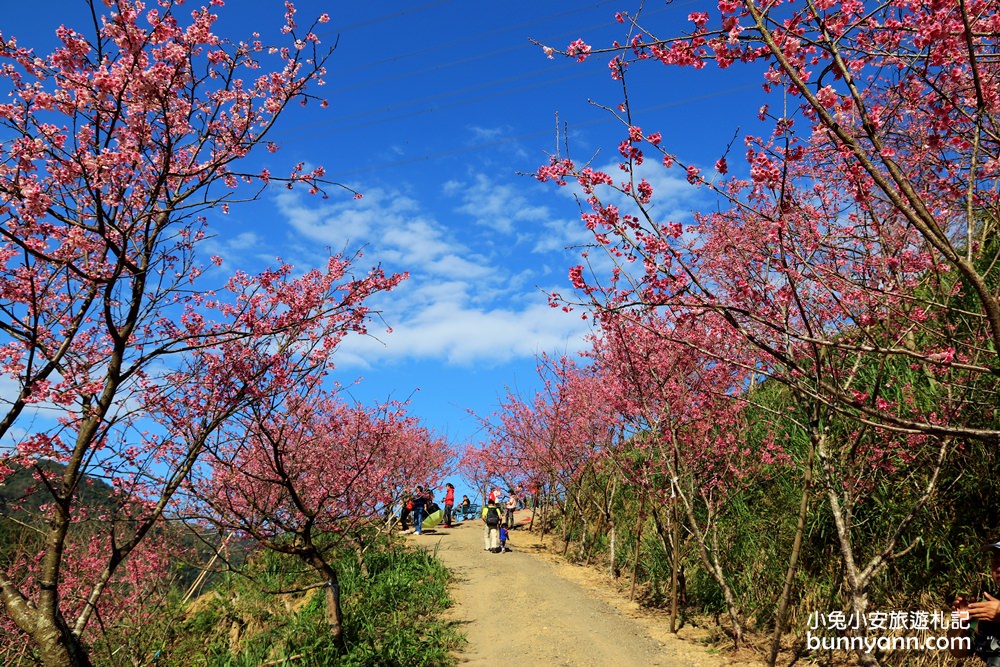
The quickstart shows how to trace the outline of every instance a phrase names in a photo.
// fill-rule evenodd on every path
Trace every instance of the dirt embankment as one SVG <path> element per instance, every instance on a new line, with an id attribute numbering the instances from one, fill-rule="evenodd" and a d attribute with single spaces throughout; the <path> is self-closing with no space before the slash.
<path id="1" fill-rule="evenodd" d="M 510 531 L 510 552 L 495 554 L 484 550 L 482 522 L 475 520 L 409 538 L 412 543 L 435 551 L 456 577 L 453 593 L 455 604 L 449 616 L 468 637 L 468 645 L 458 659 L 464 665 L 487 665 L 593 667 L 628 665 L 714 667 L 763 664 L 753 660 L 713 654 L 704 647 L 670 633 L 668 621 L 661 615 L 645 610 L 619 593 L 604 576 L 590 568 L 575 566 L 550 553 L 536 535 L 522 529 Z M 518 512 L 519 521 L 528 518 L 528 512 Z"/>

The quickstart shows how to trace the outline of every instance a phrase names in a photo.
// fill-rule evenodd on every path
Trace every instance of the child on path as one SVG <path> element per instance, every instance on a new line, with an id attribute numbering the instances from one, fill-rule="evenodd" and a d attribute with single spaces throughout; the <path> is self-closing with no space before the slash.
<path id="1" fill-rule="evenodd" d="M 501 552 L 511 551 L 506 547 L 506 543 L 508 539 L 508 533 L 507 529 L 505 525 L 501 524 L 499 531 L 499 543 Z"/>

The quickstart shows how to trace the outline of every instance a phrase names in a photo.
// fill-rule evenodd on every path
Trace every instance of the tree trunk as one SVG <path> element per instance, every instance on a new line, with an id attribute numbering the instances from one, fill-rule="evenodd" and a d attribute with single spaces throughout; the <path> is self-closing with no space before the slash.
<path id="1" fill-rule="evenodd" d="M 588 521 L 584 520 L 583 534 L 585 542 L 581 546 L 583 553 L 585 565 L 590 565 L 593 552 L 598 540 L 598 535 L 604 530 L 604 518 L 603 513 L 598 513 L 597 520 L 588 525 Z"/>
<path id="2" fill-rule="evenodd" d="M 673 536 L 668 536 L 655 504 L 651 513 L 655 528 L 664 552 L 671 557 L 671 592 L 670 633 L 677 633 L 677 618 L 679 607 L 678 589 L 679 585 L 679 571 L 678 567 L 679 561 L 679 537 L 676 529 Z M 668 529 L 679 525 L 676 508 L 672 502 L 674 518 L 671 523 L 669 512 L 667 516 L 668 522 Z"/>
<path id="3" fill-rule="evenodd" d="M 317 570 L 326 582 L 325 588 L 326 618 L 333 643 L 341 650 L 345 650 L 345 643 L 343 635 L 343 617 L 341 605 L 341 594 L 338 575 L 334 567 L 327 562 L 319 553 L 313 552 L 304 556 L 305 560 Z"/>
<path id="4" fill-rule="evenodd" d="M 775 614 L 775 625 L 767 664 L 772 667 L 776 664 L 780 648 L 781 638 L 786 629 L 788 608 L 798 564 L 809 504 L 812 479 L 812 468 L 816 442 L 820 435 L 818 420 L 816 413 L 818 405 L 814 409 L 814 417 L 811 430 L 799 510 L 794 538 L 782 591 Z"/>
<path id="5" fill-rule="evenodd" d="M 330 628 L 331 637 L 333 641 L 342 650 L 345 646 L 343 635 L 343 618 L 341 604 L 341 594 L 338 577 L 335 571 L 331 568 L 330 574 L 331 578 L 327 582 L 325 589 L 326 607 L 326 618 Z"/>
<path id="6" fill-rule="evenodd" d="M 644 492 L 640 498 L 640 505 L 638 515 L 638 521 L 632 572 L 630 594 L 630 600 L 634 600 L 637 576 L 637 572 L 640 558 L 642 534 L 645 517 L 645 509 L 646 495 Z"/>
<path id="7" fill-rule="evenodd" d="M 36 637 L 42 662 L 47 667 L 91 667 L 92 663 L 87 652 L 80 643 L 79 639 L 72 634 L 68 626 L 61 622 L 58 626 L 39 633 Z"/>
<path id="8" fill-rule="evenodd" d="M 743 629 L 741 623 L 739 610 L 731 589 L 725 579 L 721 561 L 719 557 L 720 550 L 718 540 L 718 527 L 716 523 L 711 528 L 712 556 L 713 574 L 721 588 L 733 628 L 735 648 L 740 649 L 743 633 Z"/>
<path id="9" fill-rule="evenodd" d="M 41 663 L 47 667 L 88 667 L 92 665 L 86 650 L 56 608 L 54 619 L 29 604 L 9 581 L 0 577 L 0 596 L 3 602 L 3 607 L 11 619 L 27 634 L 31 637 L 37 646 Z"/>
<path id="10" fill-rule="evenodd" d="M 611 487 L 606 499 L 605 508 L 605 518 L 610 527 L 610 562 L 609 573 L 612 578 L 617 579 L 619 574 L 616 567 L 617 557 L 617 522 L 614 517 L 613 510 L 614 501 L 618 486 L 616 476 L 612 476 Z"/>
<path id="11" fill-rule="evenodd" d="M 616 540 L 617 536 L 616 525 L 613 521 L 610 528 L 610 552 L 609 573 L 612 578 L 617 578 L 616 567 L 615 567 L 617 555 L 616 552 Z"/>
<path id="12" fill-rule="evenodd" d="M 672 535 L 672 547 L 671 551 L 672 561 L 671 588 L 670 632 L 676 633 L 678 628 L 676 623 L 679 605 L 678 588 L 680 573 L 680 521 L 677 498 L 674 498 L 671 504 L 673 516 L 671 521 Z"/>
<path id="13" fill-rule="evenodd" d="M 679 501 L 683 504 L 689 528 L 697 546 L 701 562 L 706 571 L 719 586 L 723 596 L 732 627 L 735 648 L 740 648 L 743 634 L 743 630 L 740 618 L 740 613 L 731 588 L 725 577 L 721 563 L 718 557 L 718 546 L 716 538 L 711 540 L 713 542 L 710 554 L 709 540 L 714 537 L 711 514 L 710 510 L 704 531 L 699 523 L 694 511 L 693 503 L 685 494 L 680 485 L 675 482 L 675 502 Z M 675 524 L 675 532 L 677 529 L 678 520 Z"/>
<path id="14" fill-rule="evenodd" d="M 547 483 L 540 490 L 542 494 L 541 503 L 541 515 L 540 519 L 541 523 L 541 537 L 544 538 L 548 532 L 548 510 L 550 505 L 549 490 Z M 535 503 L 539 502 L 536 498 Z"/>
<path id="15" fill-rule="evenodd" d="M 826 447 L 825 434 L 822 434 L 817 443 L 817 454 L 822 467 L 825 471 L 826 496 L 836 530 L 843 567 L 845 588 L 850 601 L 851 612 L 861 615 L 867 612 L 867 591 L 868 577 L 864 576 L 856 562 L 853 545 L 850 507 L 842 504 L 836 487 Z M 878 665 L 876 658 L 869 652 L 859 650 L 858 655 L 860 663 L 866 665 Z"/>

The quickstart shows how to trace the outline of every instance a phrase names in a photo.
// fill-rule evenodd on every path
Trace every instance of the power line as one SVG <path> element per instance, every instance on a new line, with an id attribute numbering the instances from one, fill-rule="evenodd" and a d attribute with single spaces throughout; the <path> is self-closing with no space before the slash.
<path id="1" fill-rule="evenodd" d="M 482 142 L 446 150 L 429 153 L 414 157 L 370 165 L 347 172 L 332 173 L 328 176 L 334 180 L 345 180 L 355 175 L 437 160 L 504 145 L 550 134 L 552 130 L 543 130 L 517 134 L 486 142 Z M 642 115 L 670 108 L 712 99 L 724 95 L 753 89 L 759 87 L 759 83 L 751 83 L 675 100 L 661 104 L 645 107 L 634 111 L 635 115 Z M 570 124 L 570 131 L 603 124 L 610 124 L 619 122 L 608 116 L 601 117 Z"/>
<path id="2" fill-rule="evenodd" d="M 612 0 L 601 1 L 566 11 L 515 24 L 490 31 L 470 35 L 451 41 L 439 43 L 414 51 L 409 51 L 353 68 L 355 72 L 365 71 L 402 60 L 434 53 L 439 51 L 456 50 L 464 44 L 489 42 L 492 37 L 517 30 L 523 29 L 587 11 L 595 9 L 601 6 L 611 4 Z M 401 12 L 376 19 L 352 24 L 343 28 L 342 32 L 347 32 L 356 28 L 397 16 Z M 425 8 L 447 3 L 448 0 L 424 4 L 419 8 Z M 510 48 L 491 52 L 486 55 L 493 55 L 511 50 Z M 448 66 L 457 62 L 466 62 L 467 59 L 444 64 Z M 476 53 L 482 53 L 478 48 Z"/>
<path id="3" fill-rule="evenodd" d="M 279 136 L 304 136 L 298 130 L 317 127 L 334 128 L 333 133 L 381 124 L 387 122 L 435 112 L 439 109 L 434 106 L 419 108 L 406 114 L 379 119 L 372 118 L 373 115 L 407 109 L 454 97 L 483 88 L 494 89 L 506 84 L 552 72 L 566 71 L 578 66 L 568 61 L 554 67 L 550 65 L 513 76 L 496 78 L 460 88 L 454 88 L 428 96 L 413 98 L 376 109 L 367 109 L 357 113 L 294 126 Z M 334 94 L 360 90 L 380 84 L 438 71 L 458 65 L 525 48 L 536 49 L 526 43 L 443 63 L 439 63 L 422 69 L 405 71 L 377 79 L 332 90 Z M 578 68 L 578 74 L 497 91 L 489 94 L 470 98 L 459 104 L 464 105 L 505 95 L 511 93 L 550 85 L 593 75 L 594 71 Z M 531 25 L 568 15 L 574 12 L 565 12 L 522 24 L 518 26 Z M 572 31 L 566 34 L 575 35 L 597 28 L 591 27 Z M 484 34 L 488 36 L 515 29 L 506 28 L 501 31 L 495 31 Z M 348 122 L 360 118 L 367 119 L 359 124 Z M 602 2 L 588 6 L 592 8 L 608 3 Z M 422 52 L 430 52 L 438 49 L 434 46 Z M 659 9 L 648 13 L 658 13 L 665 10 Z M 397 58 L 409 57 L 413 54 L 408 54 Z M 394 59 L 389 59 L 380 62 L 389 62 Z M 480 36 L 469 38 L 478 40 Z"/>

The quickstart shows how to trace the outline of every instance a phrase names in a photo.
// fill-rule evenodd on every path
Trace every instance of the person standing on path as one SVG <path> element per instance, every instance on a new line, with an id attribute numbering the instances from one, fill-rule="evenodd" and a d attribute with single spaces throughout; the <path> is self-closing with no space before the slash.
<path id="1" fill-rule="evenodd" d="M 407 531 L 409 527 L 408 519 L 410 519 L 413 509 L 413 499 L 411 495 L 410 497 L 405 498 L 399 517 L 401 528 L 403 531 Z"/>
<path id="2" fill-rule="evenodd" d="M 632 603 L 624 596 L 614 596 L 614 600 L 593 582 L 605 580 L 604 574 L 580 577 L 582 568 L 569 564 L 542 546 L 541 533 L 511 536 L 506 546 L 513 551 L 497 559 L 485 555 L 481 531 L 471 526 L 431 537 L 426 529 L 423 537 L 406 536 L 406 543 L 438 557 L 456 575 L 449 591 L 455 602 L 443 618 L 461 627 L 469 642 L 456 650 L 455 662 L 465 667 L 560 665 L 579 667 L 635 666 L 648 667 L 726 667 L 721 657 L 706 654 L 704 646 L 689 647 L 664 627 L 661 618 L 638 620 Z M 480 503 L 471 501 L 477 494 L 481 501 L 486 491 L 468 494 L 476 516 L 482 524 Z M 764 667 L 763 663 L 749 663 L 742 667 Z M 651 631 L 663 639 L 658 641 L 650 636 Z M 971 663 L 955 667 L 980 667 Z"/>
<path id="3" fill-rule="evenodd" d="M 426 515 L 425 512 L 428 500 L 423 487 L 418 484 L 413 497 L 413 511 L 412 511 L 415 533 L 422 536 L 422 524 Z"/>
<path id="4" fill-rule="evenodd" d="M 444 511 L 443 526 L 446 528 L 452 528 L 452 518 L 455 495 L 454 485 L 450 483 L 446 483 L 446 493 L 444 501 Z"/>
<path id="5" fill-rule="evenodd" d="M 514 513 L 518 505 L 518 498 L 514 491 L 510 490 L 504 506 L 505 508 L 505 513 L 504 524 L 510 529 L 514 529 Z"/>
<path id="6" fill-rule="evenodd" d="M 496 553 L 499 552 L 499 528 L 501 521 L 500 509 L 495 500 L 491 498 L 487 500 L 487 504 L 483 508 L 481 516 L 484 523 L 484 550 Z"/>

